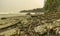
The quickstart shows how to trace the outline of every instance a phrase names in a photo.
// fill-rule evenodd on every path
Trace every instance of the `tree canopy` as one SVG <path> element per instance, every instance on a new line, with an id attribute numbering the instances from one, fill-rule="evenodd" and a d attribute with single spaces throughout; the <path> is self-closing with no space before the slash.
<path id="1" fill-rule="evenodd" d="M 60 10 L 59 6 L 60 8 L 60 0 L 48 0 L 45 2 L 45 6 L 44 7 L 46 11 L 51 12 L 57 12 L 59 8 L 59 10 Z"/>
<path id="2" fill-rule="evenodd" d="M 35 8 L 37 9 L 25 10 L 19 11 L 22 12 L 44 12 L 44 8 Z"/>

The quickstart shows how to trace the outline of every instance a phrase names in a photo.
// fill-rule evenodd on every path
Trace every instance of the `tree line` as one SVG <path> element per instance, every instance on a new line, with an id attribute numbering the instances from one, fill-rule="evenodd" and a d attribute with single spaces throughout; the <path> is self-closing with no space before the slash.
<path id="1" fill-rule="evenodd" d="M 44 8 L 35 8 L 37 9 L 27 10 L 23 10 L 19 12 L 43 12 L 44 10 Z"/>
<path id="2" fill-rule="evenodd" d="M 60 12 L 60 0 L 47 0 L 47 2 L 46 0 L 43 8 L 38 8 L 30 10 L 23 10 L 19 12 L 43 12 L 47 11 L 48 12 Z"/>

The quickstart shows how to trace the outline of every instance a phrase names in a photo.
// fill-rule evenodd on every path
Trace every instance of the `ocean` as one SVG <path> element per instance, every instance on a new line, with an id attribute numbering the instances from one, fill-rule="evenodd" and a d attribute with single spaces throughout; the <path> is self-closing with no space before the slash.
<path id="1" fill-rule="evenodd" d="M 8 17 L 19 16 L 25 15 L 27 13 L 20 13 L 16 14 L 17 13 L 13 14 L 0 14 L 0 18 L 3 17 Z"/>

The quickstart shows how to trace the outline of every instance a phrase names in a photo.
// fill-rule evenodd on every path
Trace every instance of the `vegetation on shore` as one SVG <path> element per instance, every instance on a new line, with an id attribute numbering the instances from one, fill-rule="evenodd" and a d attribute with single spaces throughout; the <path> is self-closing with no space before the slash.
<path id="1" fill-rule="evenodd" d="M 21 13 L 24 12 L 24 13 L 27 12 L 44 12 L 44 8 L 35 8 L 37 9 L 28 10 L 24 10 L 20 11 Z"/>

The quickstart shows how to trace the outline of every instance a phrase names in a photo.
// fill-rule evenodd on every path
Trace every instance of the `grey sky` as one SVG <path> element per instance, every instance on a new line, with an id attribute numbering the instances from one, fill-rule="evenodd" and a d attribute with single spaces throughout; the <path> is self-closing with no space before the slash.
<path id="1" fill-rule="evenodd" d="M 44 4 L 44 0 L 0 0 L 0 13 L 16 13 L 21 10 L 28 9 L 41 8 L 42 8 Z"/>

